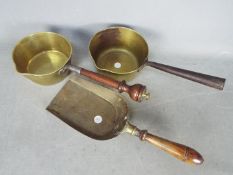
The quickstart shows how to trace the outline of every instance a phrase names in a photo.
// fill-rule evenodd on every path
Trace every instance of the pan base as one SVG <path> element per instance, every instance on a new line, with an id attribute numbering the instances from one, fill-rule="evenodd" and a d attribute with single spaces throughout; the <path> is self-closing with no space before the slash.
<path id="1" fill-rule="evenodd" d="M 139 66 L 137 59 L 131 52 L 125 49 L 119 48 L 113 48 L 105 50 L 103 53 L 102 52 L 99 56 L 96 63 L 98 67 L 114 73 L 118 73 L 122 74 L 137 70 Z"/>
<path id="2" fill-rule="evenodd" d="M 40 75 L 43 74 L 48 74 L 56 71 L 62 68 L 66 63 L 68 59 L 66 55 L 65 55 L 61 52 L 55 50 L 51 50 L 49 51 L 45 51 L 35 55 L 30 61 L 27 67 L 28 74 L 29 73 Z"/>

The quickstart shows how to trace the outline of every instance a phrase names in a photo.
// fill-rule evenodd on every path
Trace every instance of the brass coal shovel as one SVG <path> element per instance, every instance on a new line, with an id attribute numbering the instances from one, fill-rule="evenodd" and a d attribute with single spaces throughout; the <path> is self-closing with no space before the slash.
<path id="1" fill-rule="evenodd" d="M 101 140 L 105 140 L 113 138 L 117 136 L 121 133 L 125 132 L 138 137 L 143 141 L 146 141 L 150 143 L 178 159 L 191 164 L 201 164 L 203 160 L 202 156 L 198 152 L 191 148 L 184 145 L 173 142 L 151 134 L 145 130 L 141 130 L 136 127 L 128 122 L 127 117 L 127 111 L 128 113 L 127 105 L 123 98 L 113 91 L 110 90 L 101 86 L 77 77 L 75 77 L 70 79 L 67 83 L 55 97 L 47 108 L 49 111 L 72 127 L 76 129 L 82 133 L 94 139 Z"/>

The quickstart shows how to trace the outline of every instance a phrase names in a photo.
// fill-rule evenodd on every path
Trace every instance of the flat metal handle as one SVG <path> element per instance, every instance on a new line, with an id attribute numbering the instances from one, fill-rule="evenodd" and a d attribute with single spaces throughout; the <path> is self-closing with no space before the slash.
<path id="1" fill-rule="evenodd" d="M 223 78 L 213 76 L 196 72 L 188 70 L 182 69 L 159 63 L 147 61 L 146 64 L 147 65 L 160 70 L 177 76 L 193 81 L 207 86 L 212 87 L 216 89 L 223 90 L 225 82 L 225 79 Z"/>

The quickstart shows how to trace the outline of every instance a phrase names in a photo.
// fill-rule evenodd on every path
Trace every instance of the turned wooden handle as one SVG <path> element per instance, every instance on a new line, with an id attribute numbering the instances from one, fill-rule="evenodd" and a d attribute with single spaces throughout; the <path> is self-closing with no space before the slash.
<path id="1" fill-rule="evenodd" d="M 204 85 L 215 88 L 221 90 L 223 90 L 225 82 L 225 79 L 223 78 L 213 76 L 200 73 L 188 70 L 182 69 L 179 68 L 166 65 L 154 62 L 149 62 L 149 61 L 145 64 L 147 65 L 160 70 L 164 71 L 168 73 L 170 73 L 183 78 L 188 79 L 192 81 L 197 82 Z"/>
<path id="2" fill-rule="evenodd" d="M 116 80 L 110 78 L 100 74 L 87 70 L 83 68 L 80 69 L 80 74 L 98 82 L 110 87 L 113 88 L 117 89 L 120 93 L 125 92 L 129 94 L 130 98 L 134 100 L 135 101 L 140 102 L 145 99 L 148 99 L 149 97 L 149 93 L 146 92 L 146 87 L 140 84 L 136 84 L 131 86 L 127 85 L 125 81 L 120 82 Z"/>
<path id="3" fill-rule="evenodd" d="M 202 164 L 204 160 L 203 159 L 201 155 L 195 150 L 187 146 L 177 143 L 173 142 L 157 136 L 151 134 L 146 132 L 145 132 L 141 134 L 140 138 L 141 140 L 145 140 L 151 143 L 159 148 L 164 151 L 171 155 L 172 155 L 178 159 L 183 161 L 187 163 L 194 164 Z"/>
<path id="4" fill-rule="evenodd" d="M 127 122 L 126 126 L 124 130 L 126 132 L 130 133 L 130 134 L 138 137 L 143 141 L 147 141 L 157 147 L 178 159 L 190 164 L 194 164 L 198 165 L 202 164 L 204 160 L 202 156 L 195 150 L 187 146 L 177 143 L 173 142 L 168 140 L 151 134 L 146 131 L 148 130 L 141 130 L 139 129 L 135 126 Z"/>

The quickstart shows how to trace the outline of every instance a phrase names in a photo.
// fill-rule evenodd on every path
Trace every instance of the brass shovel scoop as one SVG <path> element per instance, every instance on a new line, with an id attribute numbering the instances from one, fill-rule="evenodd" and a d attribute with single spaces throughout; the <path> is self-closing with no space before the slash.
<path id="1" fill-rule="evenodd" d="M 140 84 L 136 84 L 131 86 L 127 85 L 125 81 L 120 82 L 110 78 L 94 72 L 87 70 L 83 68 L 71 65 L 72 46 L 70 42 L 62 36 L 56 33 L 50 32 L 39 32 L 27 36 L 20 41 L 16 46 L 13 52 L 13 60 L 15 64 L 16 70 L 27 78 L 39 84 L 45 85 L 49 85 L 54 84 L 64 79 L 68 72 L 73 72 L 87 77 L 103 84 L 106 86 L 117 89 L 120 93 L 124 92 L 128 93 L 132 100 L 139 101 L 139 102 L 144 99 L 148 99 L 149 95 L 146 91 L 146 87 Z"/>
<path id="2" fill-rule="evenodd" d="M 47 108 L 49 111 L 72 127 L 76 129 L 82 133 L 94 139 L 101 140 L 111 139 L 111 138 L 115 137 L 121 133 L 125 132 L 138 137 L 143 141 L 146 141 L 150 143 L 178 159 L 191 164 L 201 164 L 203 160 L 202 156 L 198 152 L 191 148 L 184 145 L 173 142 L 151 134 L 145 130 L 141 130 L 127 121 L 127 105 L 123 99 L 123 98 L 118 95 L 114 92 L 101 86 L 95 84 L 91 82 L 76 77 L 71 79 L 55 97 Z"/>

